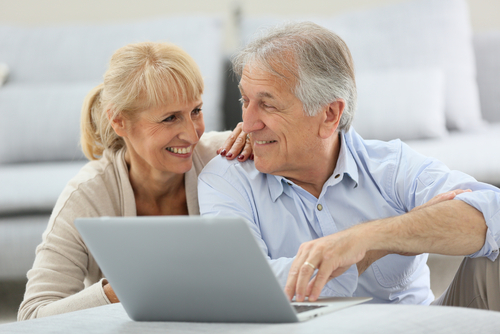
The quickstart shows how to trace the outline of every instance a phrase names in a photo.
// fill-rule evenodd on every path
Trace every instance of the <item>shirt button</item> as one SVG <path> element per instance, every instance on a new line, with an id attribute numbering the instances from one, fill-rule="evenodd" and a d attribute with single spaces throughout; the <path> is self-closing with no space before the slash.
<path id="1" fill-rule="evenodd" d="M 340 174 L 336 174 L 338 175 L 335 175 L 335 179 L 339 178 L 340 176 Z"/>
<path id="2" fill-rule="evenodd" d="M 319 205 L 318 203 L 317 208 L 320 212 L 323 208 L 324 207 L 320 204 Z"/>

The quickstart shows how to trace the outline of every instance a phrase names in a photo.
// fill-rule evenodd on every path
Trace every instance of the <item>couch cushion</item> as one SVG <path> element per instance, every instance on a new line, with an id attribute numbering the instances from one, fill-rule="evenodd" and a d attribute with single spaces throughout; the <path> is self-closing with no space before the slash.
<path id="1" fill-rule="evenodd" d="M 476 58 L 477 74 L 477 78 L 479 89 L 482 114 L 486 120 L 494 122 L 500 122 L 500 31 L 476 33 L 474 36 L 474 46 Z"/>
<path id="2" fill-rule="evenodd" d="M 60 194 L 69 180 L 76 175 L 87 161 L 78 161 L 74 162 L 48 163 L 39 163 L 12 165 L 0 165 L 0 182 L 1 186 L 0 197 L 0 216 L 15 213 L 46 212 L 51 212 Z"/>
<path id="3" fill-rule="evenodd" d="M 29 215 L 18 217 L 0 217 L 0 280 L 9 280 L 26 279 L 26 274 L 28 270 L 32 268 L 35 257 L 35 253 L 36 247 L 42 242 L 42 232 L 46 229 L 50 215 L 46 214 L 44 215 Z"/>
<path id="4" fill-rule="evenodd" d="M 89 90 L 96 86 L 99 82 L 82 82 L 78 83 L 70 82 L 55 84 L 32 84 L 10 83 L 0 90 L 0 164 L 40 161 L 82 160 L 84 157 L 79 146 L 80 132 L 80 115 L 82 103 Z"/>
<path id="5" fill-rule="evenodd" d="M 472 42 L 472 36 L 466 0 L 419 0 L 399 3 L 346 13 L 330 18 L 311 18 L 311 20 L 335 32 L 345 40 L 352 53 L 358 75 L 366 71 L 396 68 L 407 68 L 436 67 L 442 68 L 445 74 L 445 105 L 447 126 L 451 129 L 467 130 L 477 128 L 482 125 L 477 85 L 475 79 L 475 63 Z M 284 18 L 245 18 L 242 23 L 242 38 L 246 43 L 250 37 L 259 27 L 272 25 L 277 23 Z"/>
<path id="6" fill-rule="evenodd" d="M 221 101 L 223 66 L 224 57 L 222 47 L 222 19 L 215 16 L 192 15 L 188 17 L 176 17 L 121 24 L 66 25 L 46 27 L 32 27 L 0 26 L 0 61 L 9 64 L 10 70 L 9 83 L 61 83 L 91 81 L 101 81 L 110 58 L 114 51 L 128 43 L 147 41 L 167 41 L 179 45 L 189 53 L 198 64 L 205 79 L 206 89 L 204 96 L 204 111 L 207 130 L 221 129 L 222 121 L 220 109 Z"/>
<path id="7" fill-rule="evenodd" d="M 356 80 L 358 91 L 358 106 L 353 125 L 358 133 L 366 139 L 372 139 L 389 140 L 399 138 L 403 140 L 427 138 L 440 138 L 447 134 L 445 123 L 444 98 L 444 81 L 443 72 L 438 69 L 407 70 L 403 69 L 360 73 Z"/>
<path id="8" fill-rule="evenodd" d="M 406 143 L 411 147 L 422 154 L 436 158 L 445 163 L 450 169 L 465 172 L 480 181 L 492 184 L 500 187 L 500 123 L 485 125 L 480 132 L 472 133 L 451 132 L 446 138 L 435 140 L 429 140 L 407 141 Z"/>
<path id="9" fill-rule="evenodd" d="M 9 68 L 7 64 L 3 63 L 0 63 L 0 88 L 7 80 L 9 72 Z"/>

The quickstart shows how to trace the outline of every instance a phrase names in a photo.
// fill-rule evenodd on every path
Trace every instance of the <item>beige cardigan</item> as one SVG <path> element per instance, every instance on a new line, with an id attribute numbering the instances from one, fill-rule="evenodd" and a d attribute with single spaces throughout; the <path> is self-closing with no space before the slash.
<path id="1" fill-rule="evenodd" d="M 18 313 L 18 321 L 74 311 L 110 303 L 102 288 L 103 275 L 95 260 L 88 250 L 73 223 L 74 219 L 80 217 L 119 216 L 136 216 L 136 210 L 134 194 L 129 180 L 128 171 L 124 158 L 125 149 L 115 152 L 105 151 L 101 159 L 89 162 L 67 185 L 58 199 L 51 216 L 41 244 L 37 248 L 33 268 L 27 272 L 28 280 L 25 294 Z M 199 215 L 197 188 L 197 178 L 203 167 L 216 155 L 216 151 L 228 136 L 229 132 L 220 133 L 212 132 L 203 135 L 193 153 L 193 168 L 185 174 L 186 197 L 189 215 Z"/>

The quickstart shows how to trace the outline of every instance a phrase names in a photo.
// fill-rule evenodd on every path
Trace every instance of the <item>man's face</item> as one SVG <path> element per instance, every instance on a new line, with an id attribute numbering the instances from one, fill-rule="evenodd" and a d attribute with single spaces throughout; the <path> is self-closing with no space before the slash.
<path id="1" fill-rule="evenodd" d="M 253 145 L 255 166 L 260 172 L 283 176 L 293 179 L 298 179 L 315 164 L 316 153 L 321 144 L 318 131 L 321 121 L 321 112 L 316 116 L 306 116 L 301 102 L 291 91 L 292 86 L 282 79 L 275 76 L 254 66 L 246 65 L 243 71 L 241 80 L 239 85 L 242 97 L 243 124 L 243 130 L 250 134 Z"/>

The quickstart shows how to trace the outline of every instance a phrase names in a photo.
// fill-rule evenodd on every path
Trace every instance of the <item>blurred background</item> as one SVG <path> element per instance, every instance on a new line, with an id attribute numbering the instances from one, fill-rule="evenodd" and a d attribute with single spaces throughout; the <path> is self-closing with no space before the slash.
<path id="1" fill-rule="evenodd" d="M 24 290 L 26 272 L 33 262 L 35 247 L 39 243 L 55 200 L 66 183 L 85 163 L 78 147 L 80 106 L 87 91 L 99 82 L 111 54 L 117 48 L 133 41 L 166 39 L 182 45 L 198 62 L 207 83 L 205 116 L 208 130 L 231 129 L 241 117 L 235 78 L 231 74 L 228 60 L 263 18 L 274 17 L 267 24 L 283 18 L 292 19 L 317 18 L 333 26 L 347 40 L 363 78 L 359 83 L 360 91 L 366 92 L 366 101 L 384 97 L 387 92 L 371 91 L 375 87 L 391 86 L 401 90 L 387 93 L 405 97 L 408 106 L 401 104 L 393 106 L 399 110 L 411 110 L 411 114 L 390 117 L 397 123 L 382 121 L 393 128 L 379 127 L 379 133 L 363 129 L 363 124 L 356 124 L 356 128 L 364 130 L 363 136 L 379 139 L 403 138 L 416 149 L 441 159 L 451 167 L 467 172 L 482 181 L 500 185 L 500 127 L 490 129 L 489 123 L 500 122 L 500 95 L 490 87 L 499 87 L 500 69 L 500 0 L 306 0 L 85 0 L 0 0 L 0 323 L 14 321 Z M 430 55 L 415 55 L 416 70 L 407 72 L 408 64 L 381 64 L 375 71 L 364 63 L 372 61 L 370 54 L 379 45 L 390 53 L 401 52 L 399 58 L 409 58 L 421 49 L 429 50 Z M 414 105 L 423 95 L 443 92 L 432 100 L 437 110 L 417 129 L 412 117 L 422 111 Z M 447 277 L 431 286 L 438 295 L 445 287 L 453 270 L 460 259 L 447 260 L 438 264 L 442 271 L 430 271 L 434 276 Z M 462 89 L 474 95 L 458 94 L 448 97 L 450 84 L 463 81 L 453 76 L 464 68 L 461 61 L 471 68 L 464 76 L 472 78 L 473 85 Z M 471 121 L 463 104 L 470 102 L 476 116 Z M 425 71 L 421 71 L 426 56 L 440 60 L 426 65 Z M 388 22 L 403 24 L 407 21 L 412 25 L 408 27 L 390 26 Z M 454 107 L 461 116 L 451 119 L 449 113 Z M 377 70 L 395 67 L 396 71 L 380 74 Z M 413 80 L 405 86 L 399 75 Z M 373 42 L 373 50 L 358 48 Z M 363 115 L 365 104 L 360 100 L 359 112 Z M 476 85 L 476 73 L 485 79 Z M 439 46 L 448 44 L 450 48 L 439 50 Z M 370 120 L 367 125 L 372 128 L 376 119 Z M 427 47 L 424 42 L 436 37 Z M 409 50 L 399 50 L 409 44 Z M 489 146 L 482 151 L 477 146 Z M 456 65 L 453 71 L 448 64 Z M 392 35 L 399 30 L 401 35 Z"/>
<path id="2" fill-rule="evenodd" d="M 108 0 L 104 1 L 96 0 L 79 1 L 75 0 L 0 0 L 0 24 L 14 24 L 34 26 L 67 23 L 96 23 L 125 22 L 135 20 L 156 18 L 174 15 L 188 15 L 198 13 L 220 15 L 224 20 L 224 47 L 227 52 L 232 52 L 238 46 L 237 25 L 234 15 L 237 10 L 243 14 L 252 16 L 267 14 L 285 15 L 291 17 L 298 18 L 306 16 L 329 16 L 352 10 L 364 9 L 384 5 L 404 2 L 406 0 L 310 0 L 306 1 L 300 0 L 190 0 L 179 1 L 167 0 Z M 469 6 L 471 23 L 474 31 L 482 31 L 500 28 L 500 1 L 494 0 L 466 0 Z"/>

